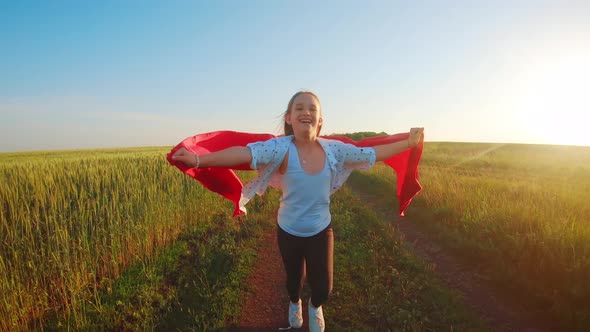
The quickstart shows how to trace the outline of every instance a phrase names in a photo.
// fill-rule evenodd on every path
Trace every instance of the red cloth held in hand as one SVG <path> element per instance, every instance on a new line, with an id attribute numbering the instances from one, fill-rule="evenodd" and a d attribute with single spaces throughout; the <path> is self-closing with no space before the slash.
<path id="1" fill-rule="evenodd" d="M 200 155 L 222 150 L 234 146 L 245 146 L 251 142 L 264 141 L 276 137 L 270 134 L 257 134 L 229 131 L 218 131 L 196 135 L 187 138 L 174 147 L 167 155 L 168 162 L 178 168 L 183 172 L 199 181 L 208 189 L 221 195 L 235 203 L 234 216 L 244 213 L 239 209 L 239 202 L 243 185 L 233 170 L 251 170 L 250 165 L 246 164 L 225 168 L 220 167 L 200 168 L 190 168 L 179 162 L 172 160 L 172 155 L 179 149 L 183 147 L 189 151 Z M 403 216 L 406 209 L 415 195 L 422 189 L 418 179 L 418 166 L 423 150 L 422 140 L 418 146 L 404 151 L 384 161 L 388 166 L 393 168 L 397 175 L 397 196 L 399 203 L 399 213 Z M 370 147 L 404 140 L 409 137 L 409 133 L 402 133 L 393 135 L 370 137 L 356 141 L 344 136 L 322 136 L 323 138 L 337 140 L 360 147 Z"/>

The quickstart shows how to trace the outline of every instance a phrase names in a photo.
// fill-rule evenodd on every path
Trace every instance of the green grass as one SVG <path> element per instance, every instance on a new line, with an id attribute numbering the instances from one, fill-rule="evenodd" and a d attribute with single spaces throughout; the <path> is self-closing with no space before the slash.
<path id="1" fill-rule="evenodd" d="M 533 302 L 538 307 L 530 309 L 547 312 L 566 329 L 583 329 L 590 324 L 590 203 L 590 148 L 583 147 L 452 143 L 426 143 L 420 172 L 423 191 L 412 204 L 406 215 L 439 238 L 458 254 L 477 265 L 480 270 L 507 292 Z M 370 172 L 354 174 L 350 182 L 383 197 L 394 198 L 392 172 L 385 167 L 377 167 Z M 393 205 L 391 200 L 382 203 Z"/>
<path id="2" fill-rule="evenodd" d="M 252 207 L 249 217 L 231 218 L 231 213 L 217 213 L 211 218 L 203 219 L 199 226 L 182 235 L 171 245 L 157 250 L 149 264 L 138 263 L 123 272 L 119 278 L 108 283 L 106 290 L 96 299 L 90 302 L 101 304 L 81 308 L 80 316 L 86 317 L 85 323 L 76 325 L 79 330 L 131 330 L 154 331 L 189 330 L 198 331 L 223 329 L 229 322 L 237 320 L 240 311 L 243 297 L 247 289 L 244 284 L 246 278 L 251 272 L 256 255 L 256 246 L 261 236 L 274 225 L 272 216 L 276 211 L 276 193 L 269 193 L 270 201 L 262 201 Z M 49 322 L 45 327 L 50 330 L 74 326 L 73 322 L 60 317 Z"/>
<path id="3" fill-rule="evenodd" d="M 147 266 L 153 263 L 157 249 L 174 243 L 181 235 L 193 232 L 211 221 L 219 211 L 232 211 L 231 203 L 208 191 L 167 163 L 164 158 L 167 148 L 141 148 L 101 150 L 16 153 L 0 154 L 0 254 L 0 330 L 7 330 L 43 326 L 45 317 L 57 315 L 57 321 L 62 321 L 74 328 L 88 325 L 88 318 L 83 313 L 86 307 L 100 307 L 99 299 L 103 291 L 129 267 L 139 264 Z"/>
<path id="4" fill-rule="evenodd" d="M 163 160 L 168 148 L 142 148 L 0 154 L 0 330 L 42 329 L 189 330 L 219 329 L 233 322 L 238 315 L 244 279 L 250 271 L 259 237 L 273 225 L 278 199 L 274 191 L 252 201 L 247 218 L 231 219 L 232 203 L 206 190 Z M 442 237 L 452 249 L 472 260 L 486 262 L 479 267 L 506 288 L 535 299 L 551 309 L 566 327 L 583 327 L 589 324 L 590 237 L 589 232 L 590 160 L 589 149 L 545 146 L 427 143 L 421 168 L 421 180 L 425 189 L 411 205 L 407 215 Z M 431 271 L 405 250 L 391 226 L 381 220 L 345 188 L 331 198 L 336 241 L 334 293 L 325 310 L 331 330 L 387 330 L 422 331 L 481 330 L 481 326 L 432 275 Z M 378 167 L 369 173 L 355 174 L 349 181 L 360 183 L 388 199 L 382 203 L 392 205 L 393 187 L 386 169 Z M 240 176 L 250 178 L 254 174 L 248 171 Z"/>
<path id="5" fill-rule="evenodd" d="M 378 217 L 376 213 L 362 203 L 346 186 L 332 197 L 333 224 L 335 235 L 334 290 L 325 310 L 328 328 L 335 331 L 485 331 L 486 327 L 459 301 L 456 295 L 441 285 L 431 269 L 411 254 L 392 226 Z"/>

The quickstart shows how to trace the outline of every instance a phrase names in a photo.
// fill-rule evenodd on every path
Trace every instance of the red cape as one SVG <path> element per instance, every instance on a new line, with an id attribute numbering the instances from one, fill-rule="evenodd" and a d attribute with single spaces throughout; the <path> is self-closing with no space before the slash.
<path id="1" fill-rule="evenodd" d="M 251 142 L 264 141 L 276 137 L 270 134 L 257 134 L 229 131 L 217 131 L 198 135 L 187 138 L 174 147 L 167 155 L 168 162 L 178 168 L 183 172 L 199 181 L 207 188 L 234 202 L 235 208 L 233 216 L 243 213 L 239 208 L 239 202 L 243 185 L 233 170 L 251 170 L 249 163 L 227 168 L 216 167 L 195 169 L 188 167 L 181 163 L 172 160 L 172 156 L 181 146 L 194 153 L 204 154 L 221 150 L 234 146 L 245 146 Z M 418 180 L 418 166 L 423 150 L 422 140 L 418 146 L 404 151 L 384 161 L 388 166 L 393 168 L 397 175 L 397 196 L 399 203 L 399 213 L 403 216 L 413 197 L 420 192 L 421 186 Z M 344 136 L 322 136 L 323 138 L 337 140 L 360 147 L 368 147 L 385 144 L 407 139 L 410 133 L 402 133 L 393 135 L 371 137 L 356 141 Z"/>

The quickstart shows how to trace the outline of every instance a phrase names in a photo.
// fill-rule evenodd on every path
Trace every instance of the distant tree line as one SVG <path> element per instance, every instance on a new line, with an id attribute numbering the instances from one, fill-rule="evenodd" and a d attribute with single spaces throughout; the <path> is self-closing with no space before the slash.
<path id="1" fill-rule="evenodd" d="M 336 133 L 329 135 L 332 136 L 345 136 L 357 141 L 367 137 L 380 136 L 389 135 L 385 132 L 378 132 L 380 133 L 372 132 L 356 132 L 354 133 Z"/>

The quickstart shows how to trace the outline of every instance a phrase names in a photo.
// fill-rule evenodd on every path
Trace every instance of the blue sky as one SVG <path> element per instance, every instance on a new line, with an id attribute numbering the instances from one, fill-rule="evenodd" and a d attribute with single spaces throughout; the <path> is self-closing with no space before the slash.
<path id="1" fill-rule="evenodd" d="M 324 134 L 361 131 L 403 132 L 414 126 L 424 126 L 429 141 L 502 142 L 590 145 L 590 132 L 586 127 L 585 115 L 590 111 L 590 1 L 421 1 L 415 2 L 377 1 L 330 1 L 319 4 L 309 1 L 0 1 L 0 151 L 172 145 L 193 134 L 218 130 L 280 133 L 281 116 L 291 95 L 303 88 L 318 93 L 324 111 Z"/>

